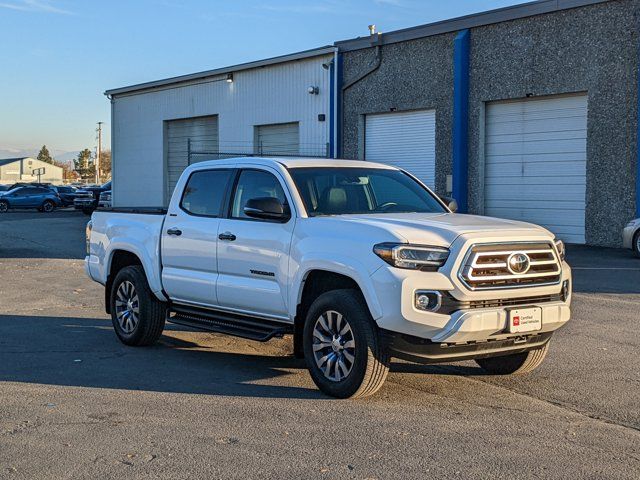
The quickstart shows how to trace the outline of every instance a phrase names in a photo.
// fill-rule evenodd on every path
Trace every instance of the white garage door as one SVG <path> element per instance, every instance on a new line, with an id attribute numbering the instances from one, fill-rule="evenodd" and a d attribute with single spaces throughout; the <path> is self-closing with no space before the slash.
<path id="1" fill-rule="evenodd" d="M 168 201 L 182 172 L 189 164 L 189 143 L 192 152 L 209 152 L 213 154 L 218 151 L 219 146 L 218 131 L 218 116 L 203 117 L 166 121 L 167 147 L 167 201 Z M 191 158 L 191 163 L 210 159 L 215 157 L 194 154 Z"/>
<path id="2" fill-rule="evenodd" d="M 429 187 L 433 187 L 435 183 L 435 110 L 425 110 L 421 111 L 399 112 L 381 114 L 367 115 L 365 129 L 365 160 L 389 164 L 407 170 L 418 178 Z"/>
<path id="3" fill-rule="evenodd" d="M 572 243 L 585 243 L 586 158 L 587 118 L 587 95 L 575 95 L 487 104 L 486 113 L 485 174 L 485 215 L 526 221 L 542 225 L 552 231 L 562 240 Z"/>
<path id="4" fill-rule="evenodd" d="M 255 127 L 255 148 L 257 154 L 264 155 L 290 155 L 292 156 L 299 155 L 299 127 L 298 123 L 286 123 L 284 124 L 263 125 Z"/>

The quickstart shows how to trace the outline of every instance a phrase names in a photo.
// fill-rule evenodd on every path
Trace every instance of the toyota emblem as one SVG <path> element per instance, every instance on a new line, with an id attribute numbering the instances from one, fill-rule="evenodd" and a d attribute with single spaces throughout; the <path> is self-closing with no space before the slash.
<path id="1" fill-rule="evenodd" d="M 529 270 L 530 266 L 530 260 L 529 256 L 523 253 L 514 253 L 509 256 L 507 263 L 508 270 L 513 274 L 525 274 Z"/>

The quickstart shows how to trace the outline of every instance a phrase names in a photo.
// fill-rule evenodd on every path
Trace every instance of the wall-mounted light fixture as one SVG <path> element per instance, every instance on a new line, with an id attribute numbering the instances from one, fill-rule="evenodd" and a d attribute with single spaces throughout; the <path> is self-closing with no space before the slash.
<path id="1" fill-rule="evenodd" d="M 309 94 L 314 95 L 320 94 L 319 93 L 319 87 L 317 86 L 309 86 L 307 90 Z"/>
<path id="2" fill-rule="evenodd" d="M 231 83 L 233 82 L 233 73 L 228 73 L 226 77 L 226 82 Z"/>

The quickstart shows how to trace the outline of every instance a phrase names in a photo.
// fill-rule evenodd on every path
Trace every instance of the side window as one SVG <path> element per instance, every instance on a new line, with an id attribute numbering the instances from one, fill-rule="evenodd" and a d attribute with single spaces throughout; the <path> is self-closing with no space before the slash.
<path id="1" fill-rule="evenodd" d="M 210 170 L 194 172 L 190 177 L 185 187 L 180 206 L 184 210 L 190 214 L 214 217 L 220 216 L 226 188 L 231 176 L 231 170 L 221 170 Z"/>
<path id="2" fill-rule="evenodd" d="M 231 218 L 250 218 L 244 212 L 244 208 L 248 200 L 256 198 L 267 197 L 277 198 L 282 204 L 286 203 L 286 197 L 283 189 L 277 178 L 269 172 L 257 170 L 243 170 L 240 175 L 234 194 Z"/>

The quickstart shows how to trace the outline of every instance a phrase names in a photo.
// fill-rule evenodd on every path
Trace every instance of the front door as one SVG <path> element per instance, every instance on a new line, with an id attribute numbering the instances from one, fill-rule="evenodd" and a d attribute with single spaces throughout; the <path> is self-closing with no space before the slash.
<path id="1" fill-rule="evenodd" d="M 294 215 L 285 223 L 250 218 L 243 211 L 247 201 L 253 198 L 274 197 L 284 204 L 291 205 L 291 201 L 275 171 L 269 171 L 265 169 L 245 169 L 240 172 L 231 199 L 231 206 L 228 218 L 222 219 L 219 226 L 217 295 L 220 306 L 239 311 L 281 318 L 287 318 L 287 278 L 289 251 L 295 220 Z"/>
<path id="2" fill-rule="evenodd" d="M 162 263 L 162 282 L 165 290 L 171 299 L 175 301 L 206 306 L 213 306 L 217 304 L 215 286 L 217 274 L 216 249 L 218 230 L 226 191 L 233 174 L 232 169 L 210 169 L 193 172 L 188 179 L 180 201 L 171 203 L 163 228 L 161 245 Z"/>

